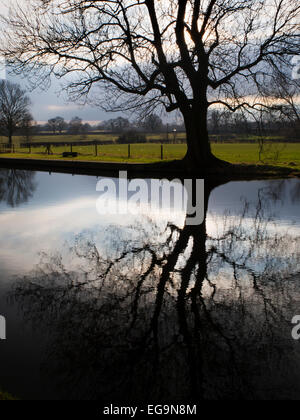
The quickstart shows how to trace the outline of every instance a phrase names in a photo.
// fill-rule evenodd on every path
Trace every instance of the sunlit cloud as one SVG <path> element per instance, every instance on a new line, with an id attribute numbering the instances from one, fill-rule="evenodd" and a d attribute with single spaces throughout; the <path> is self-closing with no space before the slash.
<path id="1" fill-rule="evenodd" d="M 55 112 L 60 112 L 68 110 L 77 110 L 81 108 L 77 105 L 48 105 L 45 107 L 48 111 Z"/>

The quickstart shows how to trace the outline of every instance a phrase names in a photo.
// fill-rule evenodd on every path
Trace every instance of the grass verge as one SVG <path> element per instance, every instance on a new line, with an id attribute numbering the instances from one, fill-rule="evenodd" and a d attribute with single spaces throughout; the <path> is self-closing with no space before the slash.
<path id="1" fill-rule="evenodd" d="M 21 150 L 13 154 L 1 154 L 0 157 L 26 159 L 66 160 L 104 162 L 152 163 L 161 161 L 161 152 L 160 145 L 154 144 L 136 144 L 131 146 L 131 157 L 128 158 L 128 145 L 107 145 L 98 147 L 98 157 L 95 156 L 95 148 L 91 146 L 78 147 L 74 146 L 72 151 L 80 153 L 78 158 L 67 159 L 62 157 L 62 153 L 69 150 L 62 147 L 53 148 L 53 155 L 47 155 L 43 149 L 33 148 L 31 155 L 25 150 Z M 281 167 L 293 169 L 300 172 L 300 143 L 278 143 L 267 146 L 262 156 L 264 162 L 259 162 L 259 148 L 257 144 L 245 144 L 233 143 L 231 144 L 212 144 L 213 153 L 219 158 L 234 164 L 267 165 L 271 165 L 275 167 Z M 178 159 L 182 159 L 186 152 L 186 146 L 182 144 L 164 145 L 164 161 L 169 161 Z"/>

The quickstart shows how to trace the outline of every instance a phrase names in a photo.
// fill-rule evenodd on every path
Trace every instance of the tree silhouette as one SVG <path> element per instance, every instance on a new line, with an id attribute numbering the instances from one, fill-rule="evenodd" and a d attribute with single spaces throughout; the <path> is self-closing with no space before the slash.
<path id="1" fill-rule="evenodd" d="M 0 84 L 0 129 L 3 134 L 8 137 L 9 145 L 12 146 L 13 140 L 13 136 L 17 130 L 24 129 L 32 124 L 33 119 L 29 111 L 30 100 L 25 91 L 18 85 L 1 79 Z"/>
<path id="2" fill-rule="evenodd" d="M 262 89 L 270 78 L 274 68 L 283 75 L 289 72 L 291 56 L 299 54 L 299 31 L 298 18 L 300 5 L 286 0 L 199 0 L 143 1 L 131 0 L 89 1 L 77 0 L 58 2 L 53 0 L 41 1 L 32 0 L 23 5 L 12 8 L 9 17 L 3 19 L 5 26 L 1 39 L 1 51 L 17 72 L 31 74 L 32 83 L 40 85 L 52 74 L 61 77 L 72 73 L 78 77 L 68 79 L 69 94 L 73 97 L 85 100 L 87 95 L 96 96 L 93 87 L 98 86 L 107 90 L 107 96 L 97 101 L 103 108 L 117 111 L 146 108 L 147 113 L 155 112 L 158 106 L 162 105 L 168 113 L 178 109 L 183 117 L 187 133 L 188 152 L 185 159 L 186 169 L 194 171 L 222 163 L 212 156 L 207 129 L 207 115 L 209 106 L 222 106 L 234 111 L 242 108 L 259 109 L 265 105 L 261 99 Z"/>

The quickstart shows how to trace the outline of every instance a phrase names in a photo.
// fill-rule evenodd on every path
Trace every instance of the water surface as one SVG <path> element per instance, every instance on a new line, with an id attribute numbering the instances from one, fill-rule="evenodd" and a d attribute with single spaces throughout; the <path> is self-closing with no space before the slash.
<path id="1" fill-rule="evenodd" d="M 185 213 L 156 215 L 144 208 L 138 216 L 99 215 L 96 210 L 96 177 L 66 175 L 2 169 L 0 173 L 0 312 L 7 319 L 7 341 L 0 341 L 1 369 L 0 387 L 23 399 L 96 399 L 102 402 L 186 402 L 207 399 L 300 398 L 300 344 L 291 338 L 291 318 L 300 311 L 300 211 L 300 181 L 296 179 L 206 184 L 207 211 L 204 224 L 196 227 L 185 225 Z"/>

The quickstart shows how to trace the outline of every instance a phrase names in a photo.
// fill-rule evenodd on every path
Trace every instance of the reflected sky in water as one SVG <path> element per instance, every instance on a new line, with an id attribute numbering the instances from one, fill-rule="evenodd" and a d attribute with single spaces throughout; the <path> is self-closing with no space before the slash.
<path id="1" fill-rule="evenodd" d="M 290 335 L 290 321 L 298 306 L 300 291 L 299 279 L 300 265 L 300 181 L 296 179 L 206 184 L 206 219 L 202 226 L 192 227 L 185 224 L 185 213 L 177 211 L 175 215 L 155 215 L 146 209 L 138 216 L 99 215 L 96 210 L 96 177 L 78 176 L 9 170 L 0 170 L 0 314 L 5 315 L 8 323 L 8 341 L 0 343 L 0 356 L 6 363 L 1 372 L 0 386 L 23 398 L 55 398 L 96 399 L 100 401 L 129 401 L 134 397 L 142 402 L 151 396 L 152 400 L 189 402 L 203 399 L 270 398 L 300 398 L 300 372 L 292 366 L 300 366 L 297 343 L 292 341 Z"/>
<path id="2" fill-rule="evenodd" d="M 96 201 L 100 194 L 96 192 L 96 185 L 99 178 L 86 176 L 74 176 L 62 174 L 39 173 L 31 173 L 29 185 L 30 198 L 12 207 L 6 200 L 0 201 L 0 259 L 2 270 L 15 274 L 31 269 L 34 263 L 38 262 L 38 252 L 43 251 L 50 251 L 63 246 L 65 241 L 69 241 L 83 231 L 102 229 L 112 224 L 125 226 L 140 222 L 152 213 L 146 210 L 138 217 L 129 214 L 125 216 L 99 215 L 96 210 Z M 296 234 L 300 227 L 300 214 L 299 210 L 300 194 L 299 180 L 294 179 L 289 180 L 280 180 L 241 182 L 230 182 L 214 189 L 210 196 L 207 223 L 208 230 L 215 233 L 218 225 L 216 218 L 222 221 L 224 214 L 233 217 L 240 214 L 245 202 L 256 203 L 258 191 L 267 191 L 271 188 L 279 197 L 271 202 L 272 214 L 276 219 L 277 225 L 292 229 Z M 182 211 L 175 214 L 171 214 L 158 217 L 154 213 L 152 217 L 163 224 L 172 221 L 182 227 L 184 223 L 185 215 Z M 23 171 L 19 171 L 19 178 L 24 178 Z"/>

